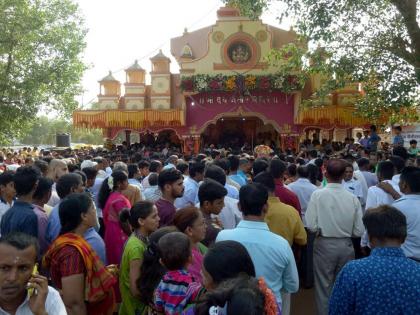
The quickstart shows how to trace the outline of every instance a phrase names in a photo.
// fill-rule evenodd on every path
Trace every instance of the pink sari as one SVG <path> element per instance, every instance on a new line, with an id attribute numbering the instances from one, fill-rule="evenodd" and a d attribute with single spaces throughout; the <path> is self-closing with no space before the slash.
<path id="1" fill-rule="evenodd" d="M 131 205 L 129 201 L 125 196 L 118 192 L 112 192 L 108 198 L 103 211 L 103 216 L 105 227 L 105 232 L 104 239 L 108 264 L 115 264 L 119 265 L 121 260 L 122 255 L 125 242 L 128 238 L 127 236 L 121 228 L 119 222 L 119 215 L 122 209 L 127 208 L 131 209 Z"/>

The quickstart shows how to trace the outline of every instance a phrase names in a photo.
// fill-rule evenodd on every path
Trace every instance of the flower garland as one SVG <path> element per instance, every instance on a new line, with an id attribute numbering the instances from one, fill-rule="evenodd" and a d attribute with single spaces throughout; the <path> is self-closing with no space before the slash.
<path id="1" fill-rule="evenodd" d="M 298 75 L 287 75 L 280 73 L 275 74 L 261 75 L 221 75 L 223 74 L 211 75 L 201 74 L 181 77 L 181 82 L 180 86 L 183 92 L 213 92 L 217 91 L 228 92 L 243 88 L 243 86 L 238 86 L 243 84 L 248 91 L 259 90 L 277 90 L 285 93 L 289 93 L 303 88 L 302 78 Z"/>

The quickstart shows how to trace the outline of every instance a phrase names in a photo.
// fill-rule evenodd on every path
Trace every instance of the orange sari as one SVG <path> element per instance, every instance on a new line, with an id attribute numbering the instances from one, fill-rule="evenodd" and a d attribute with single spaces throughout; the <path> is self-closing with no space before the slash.
<path id="1" fill-rule="evenodd" d="M 83 260 L 86 269 L 85 280 L 85 290 L 84 294 L 86 303 L 87 301 L 88 314 L 112 314 L 115 304 L 115 299 L 112 287 L 117 281 L 117 280 L 105 267 L 90 246 L 82 237 L 72 233 L 66 233 L 68 234 L 61 235 L 54 241 L 45 255 L 43 261 L 44 268 L 50 269 L 52 259 L 65 247 L 71 246 L 77 249 Z"/>

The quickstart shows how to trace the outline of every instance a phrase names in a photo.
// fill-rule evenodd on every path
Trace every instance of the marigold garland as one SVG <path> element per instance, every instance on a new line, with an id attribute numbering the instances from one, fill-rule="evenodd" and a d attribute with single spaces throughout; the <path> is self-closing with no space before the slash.
<path id="1" fill-rule="evenodd" d="M 259 288 L 264 295 L 265 297 L 265 306 L 264 304 L 265 315 L 276 315 L 280 314 L 277 303 L 275 297 L 273 293 L 267 286 L 263 278 L 262 277 L 258 279 Z"/>
<path id="2" fill-rule="evenodd" d="M 287 75 L 280 73 L 275 74 L 261 75 L 246 75 L 242 76 L 238 75 L 229 75 L 229 76 L 220 74 L 212 75 L 201 74 L 182 77 L 180 86 L 183 91 L 190 92 L 201 92 L 224 91 L 229 92 L 238 89 L 238 79 L 242 79 L 240 81 L 244 82 L 246 89 L 250 91 L 255 90 L 278 90 L 287 93 L 289 93 L 302 88 L 301 78 L 297 75 Z"/>

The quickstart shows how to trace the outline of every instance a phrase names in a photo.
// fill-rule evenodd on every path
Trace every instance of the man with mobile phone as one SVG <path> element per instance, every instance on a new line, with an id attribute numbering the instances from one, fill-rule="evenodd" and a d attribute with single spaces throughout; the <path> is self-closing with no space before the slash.
<path id="1" fill-rule="evenodd" d="M 0 315 L 7 315 L 11 314 L 20 315 L 53 315 L 66 315 L 67 313 L 63 302 L 57 290 L 49 287 L 47 278 L 38 274 L 33 272 L 36 264 L 39 252 L 39 246 L 37 241 L 33 236 L 18 232 L 13 232 L 0 238 Z"/>

